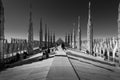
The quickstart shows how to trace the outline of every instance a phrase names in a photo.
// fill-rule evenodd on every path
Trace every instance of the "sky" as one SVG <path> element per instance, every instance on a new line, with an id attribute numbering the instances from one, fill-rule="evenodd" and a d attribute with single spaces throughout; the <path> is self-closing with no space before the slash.
<path id="1" fill-rule="evenodd" d="M 91 2 L 91 12 L 92 16 L 93 30 L 94 38 L 101 37 L 105 37 L 112 36 L 117 34 L 117 28 L 118 10 L 119 0 L 35 0 L 31 0 L 32 6 L 32 10 L 33 16 L 32 16 L 34 32 L 34 38 L 35 40 L 39 40 L 39 31 L 40 21 L 40 17 L 42 17 L 43 21 L 43 30 L 45 26 L 45 24 L 47 24 L 51 32 L 55 32 L 56 34 L 57 39 L 60 38 L 64 39 L 66 33 L 71 33 L 74 27 L 77 33 L 77 17 L 80 16 L 80 20 L 82 35 L 82 39 L 86 39 L 87 35 L 87 31 L 88 13 L 88 5 L 89 1 Z M 5 39 L 6 37 L 9 41 L 11 37 L 12 38 L 18 38 L 27 39 L 28 34 L 29 20 L 29 13 L 30 9 L 29 8 L 30 0 L 2 0 L 4 6 L 5 18 Z M 74 24 L 76 25 L 73 25 Z"/>

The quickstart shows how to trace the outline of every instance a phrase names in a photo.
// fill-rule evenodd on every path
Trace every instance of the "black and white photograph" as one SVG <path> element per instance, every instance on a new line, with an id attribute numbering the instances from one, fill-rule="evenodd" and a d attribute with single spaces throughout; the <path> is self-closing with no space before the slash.
<path id="1" fill-rule="evenodd" d="M 120 0 L 0 0 L 0 80 L 120 80 Z"/>

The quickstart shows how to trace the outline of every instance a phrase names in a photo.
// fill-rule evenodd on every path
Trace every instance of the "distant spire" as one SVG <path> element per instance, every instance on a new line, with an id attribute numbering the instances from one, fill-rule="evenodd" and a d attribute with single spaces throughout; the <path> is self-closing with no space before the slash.
<path id="1" fill-rule="evenodd" d="M 76 40 L 75 31 L 73 27 L 73 38 L 72 36 L 73 40 L 72 38 L 73 42 L 72 41 L 73 45 L 73 48 L 75 48 L 76 44 L 76 42 L 75 44 Z"/>
<path id="2" fill-rule="evenodd" d="M 42 23 L 42 16 L 40 19 L 40 30 L 39 34 L 40 42 L 40 48 L 42 46 L 43 40 L 43 36 Z"/>
<path id="3" fill-rule="evenodd" d="M 65 43 L 67 43 L 67 33 L 65 33 Z"/>
<path id="4" fill-rule="evenodd" d="M 45 47 L 47 47 L 47 24 L 45 24 Z"/>
<path id="5" fill-rule="evenodd" d="M 53 40 L 53 34 L 51 30 L 50 42 L 51 42 L 51 46 L 52 46 Z"/>
<path id="6" fill-rule="evenodd" d="M 72 39 L 73 41 L 72 36 L 72 31 L 71 33 L 71 39 L 70 37 L 71 41 L 70 39 L 71 45 L 72 48 Z"/>
<path id="7" fill-rule="evenodd" d="M 50 36 L 49 27 L 48 30 L 48 49 L 50 46 Z"/>
<path id="8" fill-rule="evenodd" d="M 77 47 L 80 51 L 81 49 L 81 33 L 80 20 L 80 16 L 78 16 L 78 45 Z"/>
<path id="9" fill-rule="evenodd" d="M 53 43 L 55 43 L 55 33 L 54 31 L 53 38 Z"/>
<path id="10" fill-rule="evenodd" d="M 67 43 L 69 46 L 69 32 L 67 35 Z"/>
<path id="11" fill-rule="evenodd" d="M 66 45 L 68 42 L 68 33 L 66 33 Z"/>
<path id="12" fill-rule="evenodd" d="M 80 16 L 78 16 L 78 33 L 80 32 Z M 78 35 L 79 35 L 80 34 L 78 34 Z"/>

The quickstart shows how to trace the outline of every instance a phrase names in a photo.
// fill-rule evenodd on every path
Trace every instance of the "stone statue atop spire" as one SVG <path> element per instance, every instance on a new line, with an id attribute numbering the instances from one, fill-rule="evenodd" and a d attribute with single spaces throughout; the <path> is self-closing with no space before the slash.
<path id="1" fill-rule="evenodd" d="M 90 11 L 91 7 L 91 3 L 89 1 L 89 7 L 88 18 L 87 31 L 87 42 L 88 46 L 87 44 L 88 50 L 88 51 L 91 55 L 93 52 L 93 28 L 91 16 L 91 9 Z"/>

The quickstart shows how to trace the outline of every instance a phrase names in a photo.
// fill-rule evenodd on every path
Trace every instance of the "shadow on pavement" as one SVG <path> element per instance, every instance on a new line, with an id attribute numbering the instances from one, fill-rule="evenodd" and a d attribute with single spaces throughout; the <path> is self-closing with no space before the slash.
<path id="1" fill-rule="evenodd" d="M 108 70 L 112 72 L 114 72 L 114 70 L 107 68 L 100 66 L 93 64 L 89 62 L 83 61 L 72 57 L 68 56 L 69 59 L 71 59 L 79 61 L 85 63 L 90 64 L 97 67 L 102 68 Z"/>
<path id="2" fill-rule="evenodd" d="M 71 55 L 77 57 L 89 60 L 96 62 L 97 62 L 108 65 L 113 66 L 115 66 L 115 64 L 110 63 L 97 60 L 87 57 L 82 56 L 75 54 L 74 54 L 70 52 L 66 52 L 67 55 Z"/>
<path id="3" fill-rule="evenodd" d="M 42 56 L 38 56 L 40 57 L 37 57 L 25 60 L 16 62 L 16 63 L 11 64 L 7 64 L 7 67 L 1 70 L 0 72 L 3 71 L 4 71 L 9 68 L 13 68 L 17 66 L 20 66 L 33 63 L 36 62 L 44 60 L 55 57 L 53 56 L 48 57 L 50 58 L 42 59 Z"/>

